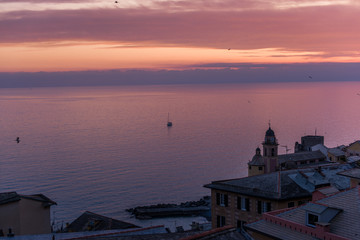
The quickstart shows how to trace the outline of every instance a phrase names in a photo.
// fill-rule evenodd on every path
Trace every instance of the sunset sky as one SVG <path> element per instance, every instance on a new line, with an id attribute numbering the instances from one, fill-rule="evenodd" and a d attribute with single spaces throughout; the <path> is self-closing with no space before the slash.
<path id="1" fill-rule="evenodd" d="M 77 71 L 119 69 L 169 69 L 184 70 L 217 65 L 253 63 L 262 64 L 287 63 L 360 62 L 360 0 L 354 0 L 218 0 L 118 0 L 118 2 L 102 0 L 0 0 L 0 72 Z"/>

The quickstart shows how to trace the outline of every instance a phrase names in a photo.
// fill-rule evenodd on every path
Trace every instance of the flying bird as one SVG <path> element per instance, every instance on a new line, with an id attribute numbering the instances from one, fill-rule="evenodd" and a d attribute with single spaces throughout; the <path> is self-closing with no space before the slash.
<path id="1" fill-rule="evenodd" d="M 115 1 L 115 3 L 118 3 L 118 1 Z"/>
<path id="2" fill-rule="evenodd" d="M 18 136 L 15 141 L 18 143 L 20 142 L 20 140 Z"/>

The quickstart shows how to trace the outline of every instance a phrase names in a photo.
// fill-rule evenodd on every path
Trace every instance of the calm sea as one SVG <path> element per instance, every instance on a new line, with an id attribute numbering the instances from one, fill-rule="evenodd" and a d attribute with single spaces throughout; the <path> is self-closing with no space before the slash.
<path id="1" fill-rule="evenodd" d="M 280 153 L 285 153 L 285 146 L 293 150 L 295 141 L 300 141 L 301 135 L 318 133 L 325 136 L 325 144 L 330 147 L 350 143 L 360 138 L 360 82 L 346 82 L 342 83 L 293 83 L 218 85 L 189 85 L 106 87 L 0 89 L 0 192 L 13 191 L 23 194 L 42 193 L 58 203 L 52 210 L 52 218 L 58 226 L 72 221 L 86 210 L 145 226 L 162 223 L 181 225 L 180 219 L 165 219 L 146 221 L 139 221 L 132 218 L 125 212 L 125 208 L 158 203 L 177 203 L 197 199 L 211 192 L 202 186 L 214 180 L 243 177 L 247 175 L 247 163 L 254 155 L 256 147 L 260 146 L 270 121 L 280 144 Z M 173 123 L 171 128 L 166 127 L 168 112 Z M 16 143 L 15 138 L 20 136 L 20 144 Z"/>

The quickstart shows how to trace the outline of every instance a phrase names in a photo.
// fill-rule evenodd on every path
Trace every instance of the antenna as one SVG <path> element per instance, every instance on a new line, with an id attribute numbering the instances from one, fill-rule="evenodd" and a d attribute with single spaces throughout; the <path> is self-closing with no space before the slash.
<path id="1" fill-rule="evenodd" d="M 291 149 L 290 148 L 289 149 L 287 145 L 283 145 L 280 147 L 284 147 L 286 152 L 287 155 L 288 153 Z"/>

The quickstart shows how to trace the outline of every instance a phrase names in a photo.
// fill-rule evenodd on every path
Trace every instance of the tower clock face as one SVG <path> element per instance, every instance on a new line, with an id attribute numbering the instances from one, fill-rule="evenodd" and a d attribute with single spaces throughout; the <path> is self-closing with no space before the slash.
<path id="1" fill-rule="evenodd" d="M 274 137 L 270 137 L 270 141 L 273 142 L 274 142 Z"/>

